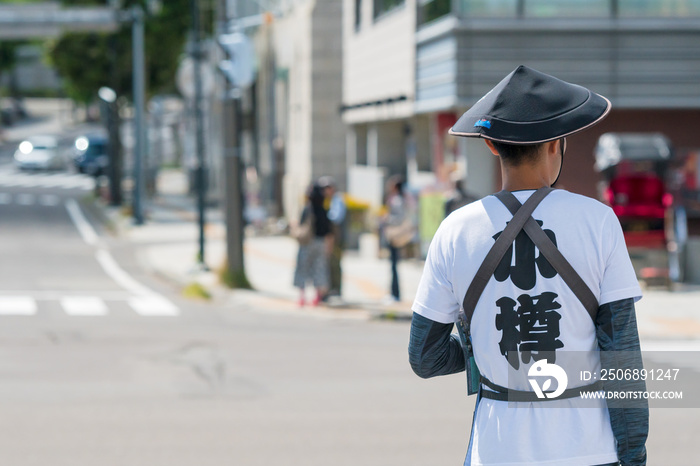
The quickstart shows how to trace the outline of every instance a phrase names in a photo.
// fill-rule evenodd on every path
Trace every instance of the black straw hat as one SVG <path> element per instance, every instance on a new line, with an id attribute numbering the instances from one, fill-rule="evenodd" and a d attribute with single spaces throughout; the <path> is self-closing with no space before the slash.
<path id="1" fill-rule="evenodd" d="M 611 104 L 609 100 L 581 86 L 570 83 L 521 65 L 512 72 L 461 116 L 448 133 L 454 135 L 468 137 L 479 137 L 499 142 L 515 144 L 537 144 L 562 138 L 587 128 L 599 122 L 610 112 Z"/>

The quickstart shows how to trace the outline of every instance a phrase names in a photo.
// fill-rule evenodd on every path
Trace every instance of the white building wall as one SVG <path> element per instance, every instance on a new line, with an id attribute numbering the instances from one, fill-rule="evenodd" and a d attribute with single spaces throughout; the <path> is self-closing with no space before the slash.
<path id="1" fill-rule="evenodd" d="M 373 0 L 363 0 L 360 28 L 355 29 L 355 0 L 343 0 L 343 33 L 344 43 L 343 66 L 343 104 L 352 105 L 398 97 L 403 95 L 407 96 L 407 101 L 380 106 L 355 109 L 346 111 L 343 116 L 346 123 L 355 123 L 371 121 L 404 118 L 413 114 L 413 102 L 415 94 L 415 54 L 416 0 L 406 0 L 405 4 L 373 20 Z"/>
<path id="2" fill-rule="evenodd" d="M 277 27 L 282 34 L 277 36 L 278 66 L 289 69 L 287 121 L 285 137 L 286 152 L 283 191 L 284 211 L 289 218 L 295 220 L 301 210 L 304 192 L 312 180 L 325 175 L 331 175 L 337 178 L 340 190 L 345 187 L 346 157 L 346 145 L 345 128 L 339 112 L 342 99 L 342 30 L 341 26 L 342 0 L 309 0 L 297 3 Z"/>
<path id="3" fill-rule="evenodd" d="M 288 216 L 295 220 L 303 204 L 303 193 L 311 178 L 311 79 L 312 71 L 311 14 L 314 2 L 310 1 L 299 5 L 291 11 L 288 17 L 283 20 L 289 25 L 290 39 L 293 43 L 291 47 L 292 58 L 289 69 L 288 120 L 286 148 L 285 172 L 283 186 L 284 209 Z"/>

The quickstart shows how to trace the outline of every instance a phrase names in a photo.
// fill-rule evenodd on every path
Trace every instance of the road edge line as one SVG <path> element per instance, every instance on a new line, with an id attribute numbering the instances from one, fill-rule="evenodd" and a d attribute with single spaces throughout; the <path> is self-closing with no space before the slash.
<path id="1" fill-rule="evenodd" d="M 76 227 L 81 237 L 86 243 L 93 246 L 98 245 L 99 241 L 99 237 L 95 230 L 85 217 L 76 200 L 74 199 L 69 199 L 65 201 L 65 206 L 71 219 Z"/>

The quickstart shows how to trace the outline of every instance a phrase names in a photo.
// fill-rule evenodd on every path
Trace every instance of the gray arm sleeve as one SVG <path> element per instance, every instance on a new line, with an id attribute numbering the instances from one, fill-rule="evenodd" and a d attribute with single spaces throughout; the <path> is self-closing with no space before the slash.
<path id="1" fill-rule="evenodd" d="M 414 372 L 421 378 L 428 378 L 436 376 L 457 373 L 465 370 L 464 352 L 458 336 L 450 334 L 454 324 L 444 324 L 433 321 L 413 312 L 408 352 L 409 356 L 409 361 Z"/>
<path id="2" fill-rule="evenodd" d="M 596 319 L 596 331 L 601 354 L 602 367 L 613 369 L 642 369 L 643 365 L 635 314 L 634 300 L 630 298 L 613 302 L 600 306 Z M 607 400 L 612 430 L 616 440 L 618 457 L 622 466 L 645 466 L 647 458 L 645 444 L 648 435 L 649 417 L 648 402 L 643 400 L 631 407 L 616 407 L 614 401 Z M 642 380 L 617 380 L 606 382 L 605 391 L 646 391 L 646 383 Z"/>

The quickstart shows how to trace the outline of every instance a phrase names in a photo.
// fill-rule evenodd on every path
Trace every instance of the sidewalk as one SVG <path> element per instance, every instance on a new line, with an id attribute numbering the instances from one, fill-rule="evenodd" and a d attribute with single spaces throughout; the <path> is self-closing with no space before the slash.
<path id="1" fill-rule="evenodd" d="M 196 281 L 210 289 L 219 287 L 215 271 L 221 268 L 225 255 L 224 230 L 221 225 L 210 225 L 207 229 L 207 241 L 205 249 L 206 263 L 212 271 L 207 273 L 197 272 L 195 266 L 197 250 L 197 235 L 194 226 L 170 224 L 163 228 L 155 225 L 130 231 L 129 236 L 132 241 L 143 243 L 142 258 L 156 273 L 184 285 Z M 405 301 L 387 306 L 381 304 L 389 289 L 390 270 L 388 261 L 375 258 L 362 258 L 356 253 L 349 252 L 343 257 L 343 293 L 342 300 L 332 302 L 326 307 L 336 310 L 346 310 L 369 311 L 372 315 L 383 314 L 405 317 L 410 314 L 410 307 L 422 270 L 422 263 L 405 261 L 399 265 L 399 273 Z M 260 305 L 273 305 L 282 301 L 297 303 L 298 291 L 292 284 L 298 246 L 292 238 L 281 236 L 248 237 L 244 245 L 246 275 L 260 298 L 255 301 Z M 151 244 L 159 239 L 162 244 Z M 164 242 L 164 235 L 170 239 Z"/>
<path id="2" fill-rule="evenodd" d="M 120 235 L 135 244 L 142 265 L 153 273 L 183 287 L 194 282 L 200 283 L 214 295 L 245 302 L 256 307 L 271 308 L 278 307 L 282 310 L 308 312 L 317 311 L 335 315 L 341 314 L 367 318 L 373 317 L 410 319 L 410 309 L 423 268 L 423 261 L 405 260 L 399 263 L 400 288 L 402 293 L 402 302 L 383 305 L 384 298 L 390 293 L 390 260 L 377 257 L 376 251 L 346 251 L 342 260 L 343 278 L 342 299 L 332 301 L 315 309 L 309 305 L 300 310 L 297 304 L 298 290 L 292 285 L 298 245 L 291 237 L 275 235 L 265 236 L 247 235 L 244 245 L 246 275 L 255 292 L 228 289 L 219 283 L 217 273 L 221 268 L 226 256 L 225 231 L 222 212 L 217 209 L 207 209 L 205 260 L 210 272 L 201 272 L 197 266 L 198 240 L 197 217 L 194 207 L 194 201 L 187 196 L 183 177 L 175 172 L 165 172 L 159 178 L 159 197 L 145 204 L 146 225 L 136 227 L 116 209 L 104 208 L 111 224 L 117 226 Z M 313 290 L 307 289 L 309 299 Z"/>
<path id="3" fill-rule="evenodd" d="M 246 274 L 255 291 L 229 290 L 219 283 L 215 271 L 220 268 L 225 258 L 225 229 L 220 212 L 210 208 L 207 214 L 205 261 L 211 272 L 197 271 L 198 235 L 193 203 L 177 186 L 177 175 L 168 180 L 166 175 L 161 197 L 147 205 L 148 220 L 145 226 L 133 227 L 128 219 L 120 218 L 116 210 L 109 211 L 112 222 L 121 224 L 121 234 L 137 246 L 142 264 L 153 273 L 172 281 L 183 287 L 194 282 L 200 283 L 215 295 L 231 301 L 275 312 L 302 312 L 328 316 L 339 315 L 367 318 L 411 319 L 410 307 L 422 272 L 423 262 L 414 260 L 405 260 L 399 263 L 399 272 L 402 302 L 388 305 L 382 303 L 390 288 L 390 260 L 377 257 L 376 251 L 347 251 L 343 258 L 343 295 L 341 301 L 314 308 L 310 306 L 299 308 L 297 304 L 298 292 L 292 284 L 298 246 L 294 240 L 286 236 L 248 236 L 244 246 Z M 644 297 L 637 305 L 637 317 L 640 334 L 643 339 L 700 339 L 700 286 L 683 285 L 673 292 L 663 289 L 649 289 L 644 291 Z"/>

